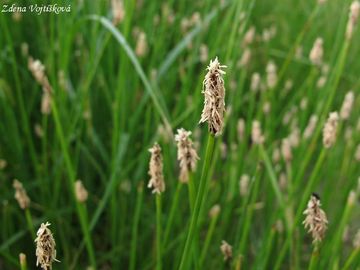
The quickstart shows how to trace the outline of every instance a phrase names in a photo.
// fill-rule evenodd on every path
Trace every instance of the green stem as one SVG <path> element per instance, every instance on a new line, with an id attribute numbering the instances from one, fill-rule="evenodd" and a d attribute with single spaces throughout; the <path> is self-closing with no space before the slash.
<path id="1" fill-rule="evenodd" d="M 158 194 L 156 196 L 156 229 L 157 227 L 156 234 L 156 239 L 157 259 L 156 268 L 157 270 L 161 270 L 162 268 L 162 254 L 161 235 L 162 231 L 161 218 L 161 196 L 162 195 Z"/>
<path id="2" fill-rule="evenodd" d="M 317 266 L 319 258 L 319 247 L 315 244 L 311 257 L 310 264 L 309 263 L 309 268 L 308 268 L 309 270 L 313 270 L 317 269 Z"/>
<path id="3" fill-rule="evenodd" d="M 205 188 L 207 185 L 207 173 L 209 170 L 213 154 L 215 138 L 212 134 L 209 134 L 207 144 L 205 157 L 199 186 L 194 208 L 192 215 L 188 232 L 185 245 L 181 259 L 179 270 L 187 269 L 188 261 L 190 257 L 189 255 L 194 237 L 195 231 L 196 231 L 199 218 L 200 209 L 203 202 L 203 198 L 205 194 Z"/>
<path id="4" fill-rule="evenodd" d="M 170 232 L 172 228 L 175 215 L 176 214 L 178 209 L 178 205 L 181 189 L 183 184 L 179 181 L 178 181 L 174 197 L 171 207 L 169 216 L 165 231 L 164 238 L 164 246 L 166 246 L 170 235 Z"/>
<path id="5" fill-rule="evenodd" d="M 344 267 L 343 266 L 342 270 L 346 270 L 351 268 L 350 267 L 356 259 L 360 253 L 360 248 L 357 248 L 356 250 L 355 248 L 349 257 L 346 261 Z"/>
<path id="6" fill-rule="evenodd" d="M 25 214 L 28 227 L 29 230 L 31 234 L 33 240 L 35 240 L 36 236 L 35 231 L 34 233 L 34 228 L 31 214 L 29 209 L 27 207 L 25 210 Z"/>
<path id="7" fill-rule="evenodd" d="M 56 104 L 54 97 L 51 103 L 52 107 L 52 113 L 55 123 L 57 136 L 59 137 L 60 145 L 62 150 L 66 168 L 67 170 L 70 188 L 76 205 L 77 213 L 80 223 L 85 240 L 88 253 L 90 260 L 92 266 L 96 269 L 96 262 L 95 255 L 89 229 L 87 225 L 88 224 L 82 206 L 76 199 L 74 185 L 76 177 L 67 147 L 67 145 L 60 119 L 59 113 Z"/>
<path id="8" fill-rule="evenodd" d="M 207 254 L 208 254 L 208 249 L 211 242 L 212 238 L 218 218 L 219 214 L 216 214 L 211 220 L 209 229 L 206 236 L 204 245 L 201 252 L 199 265 L 201 270 L 201 268 L 202 266 Z"/>
<path id="9" fill-rule="evenodd" d="M 129 269 L 131 270 L 135 270 L 136 262 L 137 241 L 138 231 L 138 227 L 140 219 L 141 209 L 143 201 L 143 183 L 142 181 L 139 185 L 138 189 L 136 206 L 135 211 L 134 219 L 132 229 L 131 251 L 130 256 L 130 265 Z"/>

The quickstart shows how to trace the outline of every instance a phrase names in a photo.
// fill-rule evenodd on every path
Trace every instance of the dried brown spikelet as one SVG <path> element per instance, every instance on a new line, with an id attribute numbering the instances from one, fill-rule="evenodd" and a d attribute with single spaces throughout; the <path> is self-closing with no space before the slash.
<path id="1" fill-rule="evenodd" d="M 324 55 L 323 48 L 323 39 L 319 37 L 315 40 L 315 41 L 313 46 L 310 52 L 309 56 L 310 60 L 314 65 L 321 66 L 321 65 L 323 61 L 323 53 Z"/>
<path id="2" fill-rule="evenodd" d="M 264 143 L 265 138 L 264 137 L 261 130 L 261 126 L 259 121 L 255 120 L 252 123 L 252 142 L 255 144 L 260 144 Z"/>
<path id="3" fill-rule="evenodd" d="M 240 59 L 237 64 L 237 67 L 241 68 L 245 68 L 249 65 L 251 58 L 251 51 L 247 46 L 244 51 L 241 58 Z"/>
<path id="4" fill-rule="evenodd" d="M 151 156 L 149 166 L 149 170 L 148 172 L 150 176 L 150 180 L 148 184 L 148 188 L 153 188 L 152 193 L 155 193 L 160 194 L 165 191 L 165 185 L 163 173 L 163 161 L 161 152 L 161 148 L 158 143 L 155 142 L 152 148 L 148 149 L 151 154 Z"/>
<path id="5" fill-rule="evenodd" d="M 355 99 L 354 92 L 350 91 L 345 95 L 345 97 L 340 111 L 340 115 L 341 119 L 345 120 L 349 118 L 350 116 L 351 111 L 353 106 L 354 100 Z"/>
<path id="6" fill-rule="evenodd" d="M 223 76 L 225 73 L 222 69 L 227 67 L 224 65 L 220 65 L 217 56 L 214 60 L 210 60 L 210 64 L 207 68 L 208 71 L 203 82 L 203 88 L 202 92 L 204 95 L 204 106 L 201 117 L 199 123 L 208 122 L 209 132 L 216 136 L 221 135 L 223 127 L 224 120 L 225 104 L 225 90 Z"/>
<path id="7" fill-rule="evenodd" d="M 88 197 L 88 192 L 84 186 L 81 180 L 77 180 L 75 183 L 75 193 L 77 201 L 80 201 L 78 202 L 83 203 L 87 201 Z"/>
<path id="8" fill-rule="evenodd" d="M 46 222 L 46 224 L 42 223 L 38 231 L 37 232 L 37 238 L 35 239 L 36 247 L 36 255 L 37 259 L 36 266 L 40 265 L 42 269 L 47 270 L 51 270 L 52 268 L 52 263 L 55 261 L 59 262 L 56 258 L 56 245 L 52 233 L 48 227 L 48 226 L 52 225 L 50 223 Z"/>
<path id="9" fill-rule="evenodd" d="M 180 164 L 180 173 L 179 180 L 183 183 L 187 183 L 189 180 L 189 173 L 190 171 L 194 172 L 196 168 L 196 164 L 199 159 L 199 158 L 194 147 L 192 140 L 190 139 L 191 131 L 186 131 L 186 130 L 182 128 L 177 130 L 178 133 L 175 136 L 175 140 L 177 143 L 177 158 Z"/>
<path id="10" fill-rule="evenodd" d="M 255 34 L 256 30 L 254 26 L 251 26 L 245 34 L 243 40 L 243 46 L 245 47 L 253 43 L 255 36 Z"/>
<path id="11" fill-rule="evenodd" d="M 224 239 L 221 244 L 220 249 L 224 257 L 224 261 L 226 261 L 232 258 L 232 246 L 228 244 Z"/>
<path id="12" fill-rule="evenodd" d="M 336 139 L 337 128 L 338 122 L 339 117 L 337 112 L 331 112 L 327 121 L 323 129 L 323 143 L 325 148 L 329 148 L 335 143 Z"/>
<path id="13" fill-rule="evenodd" d="M 321 206 L 320 200 L 317 195 L 313 194 L 310 199 L 308 203 L 307 208 L 303 213 L 306 217 L 303 223 L 308 232 L 312 234 L 313 242 L 314 244 L 322 241 L 324 237 L 328 222 L 325 212 L 320 208 Z"/>
<path id="14" fill-rule="evenodd" d="M 15 198 L 17 201 L 21 209 L 26 209 L 28 208 L 30 204 L 30 200 L 25 189 L 24 188 L 21 182 L 16 179 L 14 179 L 13 184 L 13 186 L 15 190 Z"/>
<path id="15" fill-rule="evenodd" d="M 347 24 L 346 33 L 346 37 L 349 41 L 351 39 L 355 28 L 359 17 L 360 11 L 360 2 L 356 0 L 357 1 L 353 1 L 350 7 L 349 16 Z"/>

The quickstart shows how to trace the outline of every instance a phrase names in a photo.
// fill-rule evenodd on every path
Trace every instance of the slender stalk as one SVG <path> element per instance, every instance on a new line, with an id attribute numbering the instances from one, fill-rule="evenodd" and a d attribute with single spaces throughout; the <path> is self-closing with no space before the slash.
<path id="1" fill-rule="evenodd" d="M 179 270 L 187 269 L 188 261 L 190 256 L 189 255 L 194 237 L 195 231 L 196 231 L 199 218 L 200 209 L 202 204 L 203 198 L 205 194 L 205 188 L 207 185 L 207 173 L 209 169 L 213 155 L 214 145 L 215 139 L 213 135 L 209 133 L 207 144 L 205 157 L 201 175 L 200 182 L 194 208 L 192 215 L 188 232 L 184 249 L 182 255 Z"/>
<path id="2" fill-rule="evenodd" d="M 317 266 L 319 258 L 319 248 L 317 244 L 315 244 L 314 248 L 312 253 L 310 262 L 308 270 L 309 268 L 309 270 L 313 270 L 317 269 Z"/>
<path id="3" fill-rule="evenodd" d="M 164 238 L 164 246 L 166 246 L 170 235 L 171 228 L 172 228 L 175 215 L 177 212 L 180 194 L 183 184 L 179 181 L 178 181 L 174 197 L 171 207 L 167 224 L 165 229 Z"/>
<path id="4" fill-rule="evenodd" d="M 156 234 L 156 239 L 157 259 L 156 268 L 157 270 L 161 270 L 162 268 L 162 254 L 161 235 L 162 231 L 161 218 L 161 196 L 162 195 L 158 194 L 156 196 L 156 229 L 157 227 Z"/>
<path id="5" fill-rule="evenodd" d="M 130 264 L 129 269 L 131 270 L 135 270 L 136 264 L 136 257 L 138 233 L 138 227 L 140 219 L 141 210 L 143 201 L 143 182 L 141 182 L 138 188 L 136 205 L 134 219 L 132 229 L 131 251 L 130 256 Z"/>
<path id="6" fill-rule="evenodd" d="M 193 179 L 193 175 L 194 174 L 190 173 L 189 178 L 188 187 L 189 197 L 189 201 L 191 213 L 193 212 L 195 203 L 196 195 L 196 190 L 195 185 Z"/>
<path id="7" fill-rule="evenodd" d="M 354 262 L 357 258 L 359 254 L 360 256 L 360 248 L 356 248 L 358 249 L 354 249 L 349 257 L 346 261 L 344 267 L 343 266 L 342 270 L 346 270 L 350 269 L 350 267 Z"/>
<path id="8" fill-rule="evenodd" d="M 52 104 L 52 113 L 56 127 L 56 131 L 60 141 L 60 144 L 63 154 L 68 175 L 69 183 L 70 187 L 69 187 L 73 195 L 75 202 L 78 216 L 82 230 L 84 236 L 87 249 L 91 264 L 96 270 L 96 262 L 95 255 L 89 229 L 87 220 L 85 218 L 84 210 L 78 201 L 76 200 L 75 195 L 74 185 L 76 177 L 67 147 L 67 143 L 66 142 L 57 107 L 55 100 L 54 98 Z"/>
<path id="9" fill-rule="evenodd" d="M 206 236 L 204 245 L 202 248 L 202 252 L 201 252 L 199 264 L 201 270 L 201 268 L 208 252 L 208 249 L 212 239 L 214 231 L 215 231 L 215 226 L 216 226 L 219 215 L 215 215 L 211 220 L 209 229 Z"/>
<path id="10" fill-rule="evenodd" d="M 25 210 L 25 214 L 28 227 L 29 230 L 31 234 L 33 240 L 35 240 L 36 236 L 35 231 L 34 233 L 34 228 L 31 214 L 29 209 L 27 207 Z"/>

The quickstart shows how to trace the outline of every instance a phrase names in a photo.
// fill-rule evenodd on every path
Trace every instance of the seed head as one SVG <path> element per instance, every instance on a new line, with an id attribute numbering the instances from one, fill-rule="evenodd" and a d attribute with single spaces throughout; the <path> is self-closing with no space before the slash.
<path id="1" fill-rule="evenodd" d="M 81 180 L 77 180 L 75 183 L 75 191 L 76 199 L 81 203 L 83 203 L 87 201 L 88 196 L 88 192 L 84 186 Z"/>
<path id="2" fill-rule="evenodd" d="M 239 182 L 240 192 L 241 197 L 243 197 L 247 195 L 249 191 L 250 178 L 249 175 L 245 174 L 244 173 L 241 177 Z"/>
<path id="3" fill-rule="evenodd" d="M 324 237 L 328 222 L 325 212 L 320 208 L 321 204 L 319 199 L 318 196 L 312 195 L 308 203 L 307 208 L 303 213 L 306 217 L 303 223 L 308 232 L 312 234 L 313 242 L 314 244 L 322 241 Z"/>
<path id="4" fill-rule="evenodd" d="M 20 253 L 19 255 L 19 259 L 21 268 L 27 269 L 26 268 L 26 255 L 24 253 Z"/>
<path id="5" fill-rule="evenodd" d="M 355 235 L 353 242 L 353 245 L 355 249 L 360 249 L 360 228 Z"/>
<path id="6" fill-rule="evenodd" d="M 323 59 L 323 53 L 324 55 L 323 48 L 323 39 L 318 37 L 315 41 L 313 46 L 310 52 L 309 59 L 310 57 L 310 60 L 314 65 L 321 66 Z"/>
<path id="7" fill-rule="evenodd" d="M 46 222 L 46 224 L 42 223 L 38 231 L 37 232 L 37 238 L 35 239 L 36 247 L 36 255 L 37 259 L 36 266 L 40 265 L 43 270 L 51 270 L 53 261 L 55 261 L 59 262 L 56 258 L 56 252 L 55 245 L 56 247 L 55 241 L 51 232 L 48 226 L 50 226 L 50 223 Z"/>
<path id="8" fill-rule="evenodd" d="M 340 112 L 340 115 L 341 119 L 345 120 L 349 118 L 353 105 L 355 97 L 353 92 L 351 91 L 349 91 L 345 96 Z"/>
<path id="9" fill-rule="evenodd" d="M 305 129 L 303 135 L 304 139 L 309 139 L 312 135 L 316 127 L 318 119 L 317 115 L 311 115 L 310 119 L 309 120 L 308 124 Z"/>
<path id="10" fill-rule="evenodd" d="M 267 79 L 266 77 L 267 82 L 267 86 L 270 88 L 276 87 L 275 86 L 277 82 L 277 68 L 274 62 L 273 61 L 269 61 L 266 67 Z"/>
<path id="11" fill-rule="evenodd" d="M 224 256 L 224 261 L 226 261 L 232 258 L 232 246 L 228 244 L 224 239 L 221 244 L 220 249 Z"/>
<path id="12" fill-rule="evenodd" d="M 138 35 L 137 40 L 135 51 L 136 55 L 140 57 L 144 57 L 148 50 L 146 35 L 144 32 L 140 32 Z"/>
<path id="13" fill-rule="evenodd" d="M 148 188 L 152 188 L 153 189 L 152 193 L 155 193 L 160 194 L 165 191 L 165 186 L 163 172 L 163 161 L 161 152 L 161 148 L 158 143 L 155 142 L 152 148 L 149 149 L 150 154 L 151 152 L 151 157 L 149 165 L 149 172 L 148 172 L 151 178 L 148 184 Z"/>
<path id="14" fill-rule="evenodd" d="M 196 164 L 199 159 L 198 155 L 197 154 L 192 141 L 190 138 L 191 132 L 182 128 L 177 130 L 178 133 L 175 136 L 175 140 L 177 143 L 177 158 L 180 164 L 180 174 L 179 178 L 181 182 L 186 183 L 188 182 L 189 178 L 189 173 L 190 171 L 194 172 L 196 168 Z"/>
<path id="15" fill-rule="evenodd" d="M 209 131 L 215 136 L 219 136 L 222 132 L 224 119 L 225 105 L 225 90 L 223 76 L 225 73 L 222 69 L 227 67 L 225 65 L 221 65 L 216 57 L 214 61 L 210 60 L 210 64 L 207 68 L 208 71 L 205 77 L 203 84 L 203 88 L 202 92 L 204 95 L 204 106 L 201 117 L 199 123 L 208 122 Z"/>
<path id="16" fill-rule="evenodd" d="M 219 204 L 216 204 L 210 209 L 209 214 L 210 218 L 214 218 L 218 216 L 221 210 L 221 208 Z"/>
<path id="17" fill-rule="evenodd" d="M 250 87 L 251 91 L 255 92 L 255 93 L 259 91 L 260 87 L 261 79 L 259 73 L 253 73 L 251 79 L 251 83 Z"/>
<path id="18" fill-rule="evenodd" d="M 281 149 L 282 155 L 285 161 L 289 163 L 292 159 L 292 151 L 290 141 L 288 138 L 286 138 L 282 140 Z"/>
<path id="19" fill-rule="evenodd" d="M 113 19 L 113 25 L 115 25 L 115 26 L 122 22 L 125 16 L 125 10 L 123 0 L 112 0 L 111 3 Z"/>
<path id="20" fill-rule="evenodd" d="M 255 119 L 252 123 L 252 140 L 254 144 L 261 144 L 263 143 L 265 139 L 262 133 L 261 129 L 260 122 L 256 120 Z"/>
<path id="21" fill-rule="evenodd" d="M 360 2 L 357 0 L 355 1 L 353 1 L 350 7 L 349 16 L 347 24 L 346 33 L 346 37 L 349 41 L 351 39 L 355 28 L 356 27 L 360 12 Z"/>
<path id="22" fill-rule="evenodd" d="M 323 129 L 323 143 L 325 148 L 329 148 L 335 143 L 336 139 L 337 128 L 338 122 L 339 117 L 337 112 L 331 112 L 327 121 Z"/>
<path id="23" fill-rule="evenodd" d="M 15 190 L 15 198 L 17 201 L 21 209 L 26 209 L 28 208 L 30 204 L 30 200 L 25 189 L 24 188 L 21 182 L 16 179 L 14 179 L 13 184 L 13 186 Z"/>
<path id="24" fill-rule="evenodd" d="M 240 118 L 237 123 L 237 130 L 239 141 L 242 141 L 244 139 L 245 133 L 245 120 L 242 118 Z"/>

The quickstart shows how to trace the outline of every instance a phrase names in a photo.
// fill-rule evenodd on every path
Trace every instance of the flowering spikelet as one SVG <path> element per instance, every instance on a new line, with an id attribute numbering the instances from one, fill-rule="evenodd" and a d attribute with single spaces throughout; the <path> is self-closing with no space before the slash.
<path id="1" fill-rule="evenodd" d="M 125 10 L 123 0 L 112 0 L 111 2 L 111 6 L 112 10 L 113 20 L 112 22 L 115 26 L 122 22 L 125 16 Z"/>
<path id="2" fill-rule="evenodd" d="M 319 66 L 322 64 L 323 58 L 323 39 L 321 38 L 317 38 L 314 43 L 309 55 L 310 61 L 315 65 Z"/>
<path id="3" fill-rule="evenodd" d="M 21 269 L 26 269 L 26 255 L 24 253 L 20 253 L 19 256 L 19 258 Z"/>
<path id="4" fill-rule="evenodd" d="M 87 201 L 88 196 L 88 192 L 84 186 L 81 180 L 77 180 L 75 183 L 75 193 L 77 201 L 78 201 L 82 203 Z"/>
<path id="5" fill-rule="evenodd" d="M 291 162 L 292 158 L 292 151 L 290 141 L 288 138 L 286 138 L 282 140 L 281 149 L 282 155 L 285 161 L 287 162 Z"/>
<path id="6" fill-rule="evenodd" d="M 255 34 L 256 30 L 254 26 L 253 26 L 248 29 L 248 30 L 245 34 L 243 40 L 243 46 L 245 47 L 249 45 L 254 42 Z"/>
<path id="7" fill-rule="evenodd" d="M 28 67 L 30 71 L 33 75 L 36 81 L 43 87 L 43 91 L 48 93 L 49 95 L 52 91 L 51 86 L 45 73 L 45 69 L 44 65 L 39 61 L 41 60 L 35 60 L 31 57 L 29 57 L 28 62 Z"/>
<path id="8" fill-rule="evenodd" d="M 222 76 L 226 73 L 221 69 L 227 66 L 219 64 L 217 56 L 214 61 L 210 60 L 210 64 L 207 68 L 208 71 L 205 77 L 203 84 L 203 88 L 202 92 L 205 98 L 204 102 L 204 106 L 201 117 L 199 123 L 208 122 L 209 131 L 216 136 L 220 135 L 222 131 L 223 127 L 224 116 L 225 108 L 225 90 L 223 77 Z"/>
<path id="9" fill-rule="evenodd" d="M 146 35 L 144 32 L 140 32 L 138 35 L 137 40 L 135 51 L 136 55 L 140 57 L 144 56 L 147 52 L 148 49 Z"/>
<path id="10" fill-rule="evenodd" d="M 259 73 L 253 73 L 251 78 L 251 82 L 250 87 L 251 91 L 256 92 L 258 92 L 260 88 L 261 79 Z"/>
<path id="11" fill-rule="evenodd" d="M 355 97 L 354 98 L 354 93 L 351 91 L 349 91 L 345 96 L 340 112 L 340 115 L 341 119 L 345 120 L 349 118 L 353 105 Z"/>
<path id="12" fill-rule="evenodd" d="M 151 152 L 151 157 L 149 165 L 149 172 L 148 172 L 151 178 L 148 184 L 148 188 L 152 188 L 154 193 L 160 194 L 165 191 L 165 186 L 163 174 L 163 162 L 161 153 L 161 149 L 158 143 L 154 143 L 153 147 L 149 149 L 150 154 Z"/>
<path id="13" fill-rule="evenodd" d="M 179 178 L 181 182 L 186 183 L 188 182 L 189 178 L 189 171 L 195 171 L 196 167 L 197 160 L 199 160 L 199 158 L 194 148 L 192 140 L 190 138 L 191 132 L 182 128 L 177 130 L 178 134 L 175 135 L 175 140 L 177 143 L 178 152 L 177 153 L 177 157 L 179 161 L 180 165 L 180 174 Z"/>
<path id="14" fill-rule="evenodd" d="M 360 249 L 360 228 L 355 235 L 354 239 L 353 240 L 353 245 L 355 249 Z"/>
<path id="15" fill-rule="evenodd" d="M 13 184 L 13 186 L 15 190 L 15 198 L 17 201 L 21 209 L 25 209 L 29 207 L 30 203 L 30 200 L 21 182 L 16 179 L 14 179 Z"/>
<path id="16" fill-rule="evenodd" d="M 325 148 L 329 148 L 335 143 L 336 139 L 337 128 L 338 122 L 339 117 L 337 112 L 331 112 L 327 121 L 323 129 L 323 143 L 325 147 Z"/>
<path id="17" fill-rule="evenodd" d="M 273 61 L 269 61 L 266 67 L 267 79 L 266 77 L 267 82 L 267 86 L 270 88 L 276 87 L 275 86 L 277 82 L 277 68 L 274 62 Z"/>
<path id="18" fill-rule="evenodd" d="M 316 126 L 318 119 L 317 115 L 311 115 L 310 119 L 309 120 L 308 124 L 305 129 L 303 135 L 303 136 L 305 139 L 309 139 L 312 135 L 316 127 Z"/>
<path id="19" fill-rule="evenodd" d="M 348 23 L 347 21 L 346 35 L 346 37 L 349 41 L 351 39 L 359 17 L 360 11 L 360 2 L 357 0 L 355 1 L 353 1 L 350 7 Z"/>
<path id="20" fill-rule="evenodd" d="M 245 133 L 245 120 L 242 118 L 240 118 L 237 123 L 237 130 L 239 141 L 242 141 L 244 139 Z"/>
<path id="21" fill-rule="evenodd" d="M 227 243 L 227 242 L 223 240 L 221 245 L 220 248 L 220 249 L 224 256 L 224 261 L 226 261 L 232 258 L 232 246 Z"/>
<path id="22" fill-rule="evenodd" d="M 239 61 L 237 65 L 240 68 L 244 68 L 248 66 L 250 62 L 251 58 L 251 50 L 248 48 L 246 48 L 243 53 L 242 56 Z"/>
<path id="23" fill-rule="evenodd" d="M 243 197 L 247 195 L 249 191 L 250 178 L 249 175 L 245 174 L 244 173 L 241 177 L 239 182 L 240 192 L 241 197 Z"/>
<path id="24" fill-rule="evenodd" d="M 53 261 L 57 261 L 59 262 L 56 258 L 56 252 L 55 245 L 56 247 L 55 241 L 51 232 L 48 226 L 50 226 L 50 223 L 46 222 L 46 224 L 42 223 L 38 231 L 37 232 L 37 238 L 35 239 L 36 247 L 36 255 L 37 259 L 36 266 L 40 265 L 42 269 L 47 270 L 51 270 Z"/>
<path id="25" fill-rule="evenodd" d="M 261 144 L 263 143 L 265 139 L 263 135 L 262 134 L 260 123 L 259 121 L 255 120 L 252 123 L 252 142 L 255 144 Z"/>
<path id="26" fill-rule="evenodd" d="M 324 237 L 325 232 L 327 228 L 328 221 L 325 212 L 319 207 L 321 206 L 319 197 L 315 194 L 313 194 L 310 199 L 308 203 L 307 208 L 303 213 L 306 217 L 303 223 L 308 232 L 312 234 L 313 242 L 314 243 L 321 242 Z"/>
<path id="27" fill-rule="evenodd" d="M 209 216 L 210 218 L 214 218 L 218 216 L 221 210 L 221 208 L 219 204 L 215 204 L 210 210 L 209 212 Z"/>
<path id="28" fill-rule="evenodd" d="M 203 63 L 207 62 L 208 60 L 208 49 L 207 45 L 203 44 L 201 44 L 200 47 L 200 62 Z"/>

